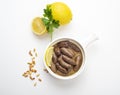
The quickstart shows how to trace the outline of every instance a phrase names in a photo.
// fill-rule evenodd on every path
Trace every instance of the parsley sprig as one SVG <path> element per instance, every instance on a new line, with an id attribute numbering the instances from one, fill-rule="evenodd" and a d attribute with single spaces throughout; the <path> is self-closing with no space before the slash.
<path id="1" fill-rule="evenodd" d="M 45 25 L 48 32 L 49 34 L 50 32 L 51 37 L 51 41 L 52 39 L 52 34 L 54 30 L 54 28 L 58 28 L 60 25 L 58 20 L 53 19 L 52 14 L 50 7 L 50 5 L 47 5 L 45 10 L 44 8 L 44 12 L 42 20 Z"/>

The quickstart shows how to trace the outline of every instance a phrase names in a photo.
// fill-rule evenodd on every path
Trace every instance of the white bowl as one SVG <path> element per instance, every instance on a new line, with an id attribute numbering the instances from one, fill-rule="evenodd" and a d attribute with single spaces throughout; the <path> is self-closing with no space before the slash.
<path id="1" fill-rule="evenodd" d="M 79 42 L 72 38 L 59 38 L 57 39 L 56 39 L 49 44 L 45 50 L 44 57 L 44 64 L 49 73 L 54 77 L 58 79 L 66 80 L 75 78 L 76 77 L 82 72 L 85 66 L 85 54 L 84 50 L 82 46 Z M 61 41 L 66 41 L 64 40 L 68 40 L 77 45 L 80 49 L 82 54 L 83 60 L 82 59 L 82 64 L 78 71 L 71 75 L 67 76 L 62 76 L 55 73 L 47 66 L 45 59 L 45 55 L 46 51 L 48 48 L 48 47 L 52 46 L 57 43 Z"/>

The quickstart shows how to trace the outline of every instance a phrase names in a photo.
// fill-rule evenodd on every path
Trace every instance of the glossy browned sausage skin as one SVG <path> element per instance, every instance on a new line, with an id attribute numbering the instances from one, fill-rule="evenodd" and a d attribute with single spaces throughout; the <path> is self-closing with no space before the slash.
<path id="1" fill-rule="evenodd" d="M 76 58 L 76 65 L 73 69 L 75 70 L 73 71 L 78 71 L 80 67 L 82 62 L 81 63 L 82 59 L 81 55 L 78 55 Z"/>
<path id="2" fill-rule="evenodd" d="M 53 63 L 52 62 L 50 69 L 51 67 L 51 69 L 55 74 L 57 70 L 57 69 L 55 64 Z"/>
<path id="3" fill-rule="evenodd" d="M 55 53 L 52 55 L 52 61 L 55 65 L 57 62 L 57 57 Z"/>
<path id="4" fill-rule="evenodd" d="M 70 53 L 74 56 L 75 54 L 74 50 L 70 48 L 67 48 Z"/>
<path id="5" fill-rule="evenodd" d="M 71 48 L 77 52 L 80 52 L 80 49 L 77 47 L 79 46 L 77 46 L 71 42 L 68 43 L 68 44 L 70 48 Z"/>
<path id="6" fill-rule="evenodd" d="M 68 75 L 61 72 L 58 70 L 56 72 L 57 74 L 63 76 L 65 76 Z"/>
<path id="7" fill-rule="evenodd" d="M 70 47 L 68 45 L 68 41 L 62 41 L 57 44 L 59 48 L 65 47 L 66 48 Z"/>
<path id="8" fill-rule="evenodd" d="M 58 58 L 61 54 L 60 49 L 59 47 L 54 47 L 54 51 L 57 57 L 58 55 Z"/>
<path id="9" fill-rule="evenodd" d="M 63 60 L 61 55 L 60 58 L 58 58 L 59 63 L 62 67 L 67 69 L 72 68 L 72 66 L 64 61 Z"/>
<path id="10" fill-rule="evenodd" d="M 61 73 L 66 74 L 68 73 L 66 69 L 62 67 L 59 63 L 56 63 L 56 67 L 58 71 L 59 70 Z"/>
<path id="11" fill-rule="evenodd" d="M 61 48 L 60 50 L 62 54 L 63 54 L 71 58 L 74 56 L 71 52 L 67 51 L 69 50 L 65 48 Z"/>
<path id="12" fill-rule="evenodd" d="M 67 63 L 72 65 L 76 65 L 76 62 L 72 59 L 64 55 L 62 55 L 62 59 Z"/>

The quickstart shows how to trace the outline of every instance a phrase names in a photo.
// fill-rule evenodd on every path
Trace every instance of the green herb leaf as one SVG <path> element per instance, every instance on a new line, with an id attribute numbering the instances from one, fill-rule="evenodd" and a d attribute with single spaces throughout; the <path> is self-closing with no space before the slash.
<path id="1" fill-rule="evenodd" d="M 42 22 L 43 21 L 45 25 L 48 25 L 50 21 L 48 20 L 50 19 L 42 18 Z"/>
<path id="2" fill-rule="evenodd" d="M 59 21 L 53 20 L 53 23 L 52 23 L 55 28 L 58 28 L 60 26 Z"/>
<path id="3" fill-rule="evenodd" d="M 52 12 L 50 8 L 50 5 L 48 5 L 47 5 L 45 10 L 44 8 L 44 15 L 43 13 L 44 18 L 43 16 L 42 20 L 45 25 L 48 32 L 49 34 L 50 32 L 51 38 L 52 40 L 52 36 L 54 29 L 54 28 L 58 28 L 60 26 L 59 21 L 54 20 L 52 16 Z"/>
<path id="4" fill-rule="evenodd" d="M 48 19 L 52 20 L 51 9 L 50 10 L 50 5 L 47 5 L 46 9 L 44 9 L 44 13 L 43 16 L 48 18 Z"/>

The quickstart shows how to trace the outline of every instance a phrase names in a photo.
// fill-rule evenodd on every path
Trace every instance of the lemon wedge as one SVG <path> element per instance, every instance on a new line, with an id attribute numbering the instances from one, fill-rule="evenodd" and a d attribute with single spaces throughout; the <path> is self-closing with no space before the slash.
<path id="1" fill-rule="evenodd" d="M 51 66 L 52 59 L 53 51 L 54 47 L 48 47 L 48 49 L 46 51 L 45 55 L 45 59 L 47 66 Z"/>
<path id="2" fill-rule="evenodd" d="M 45 26 L 41 18 L 39 17 L 37 17 L 33 19 L 32 23 L 32 27 L 33 33 L 35 33 L 37 35 L 42 35 L 46 33 L 47 31 Z"/>

